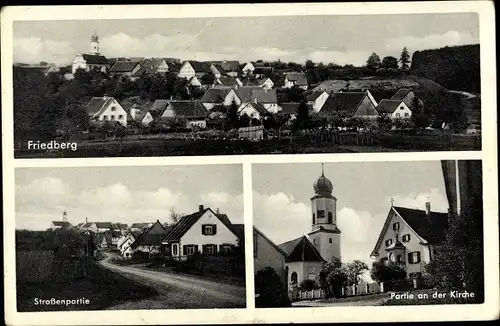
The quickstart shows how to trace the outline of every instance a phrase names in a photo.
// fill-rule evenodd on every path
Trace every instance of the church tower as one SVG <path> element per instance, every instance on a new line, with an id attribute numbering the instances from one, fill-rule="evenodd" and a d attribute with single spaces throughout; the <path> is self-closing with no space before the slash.
<path id="1" fill-rule="evenodd" d="M 313 186 L 315 194 L 311 199 L 311 211 L 312 227 L 311 231 L 308 235 L 311 240 L 320 253 L 323 259 L 329 261 L 333 256 L 340 259 L 340 236 L 341 232 L 337 227 L 337 211 L 336 213 L 337 198 L 332 195 L 333 190 L 333 186 L 331 182 L 324 174 L 324 169 L 322 163 L 322 172 L 320 177 L 314 182 Z"/>
<path id="2" fill-rule="evenodd" d="M 99 39 L 97 35 L 97 34 L 94 33 L 91 38 L 90 49 L 90 54 L 93 55 L 99 55 Z"/>

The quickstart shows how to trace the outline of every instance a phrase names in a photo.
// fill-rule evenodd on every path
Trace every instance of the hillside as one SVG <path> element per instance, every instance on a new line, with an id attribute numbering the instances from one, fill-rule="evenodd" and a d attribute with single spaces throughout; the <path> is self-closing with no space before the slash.
<path id="1" fill-rule="evenodd" d="M 414 52 L 412 59 L 411 72 L 416 75 L 435 81 L 448 89 L 480 93 L 480 44 L 470 45 L 448 47 Z"/>

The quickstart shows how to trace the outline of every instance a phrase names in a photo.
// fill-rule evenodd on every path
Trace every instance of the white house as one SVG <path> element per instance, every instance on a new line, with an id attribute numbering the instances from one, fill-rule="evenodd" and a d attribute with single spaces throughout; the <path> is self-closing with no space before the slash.
<path id="1" fill-rule="evenodd" d="M 161 240 L 167 233 L 167 229 L 157 220 L 152 226 L 142 232 L 135 240 L 130 246 L 133 251 L 139 251 L 144 252 L 150 254 L 159 254 L 162 252 L 161 247 Z"/>
<path id="2" fill-rule="evenodd" d="M 329 93 L 324 90 L 320 90 L 322 91 L 314 91 L 310 94 L 307 97 L 307 102 L 308 106 L 312 107 L 315 113 L 319 112 L 327 100 L 329 96 Z"/>
<path id="3" fill-rule="evenodd" d="M 274 86 L 275 85 L 273 81 L 269 78 L 264 78 L 259 81 L 258 86 L 259 86 L 265 89 L 272 89 Z"/>
<path id="4" fill-rule="evenodd" d="M 122 126 L 127 127 L 127 113 L 117 100 L 112 97 L 104 96 L 102 97 L 93 97 L 90 101 L 85 108 L 90 120 L 101 121 L 115 121 L 119 122 Z"/>
<path id="5" fill-rule="evenodd" d="M 109 69 L 110 74 L 124 76 L 137 78 L 140 75 L 136 74 L 140 71 L 145 72 L 141 67 L 140 61 L 136 61 L 125 60 L 121 61 L 116 61 L 113 66 Z"/>
<path id="6" fill-rule="evenodd" d="M 99 43 L 98 36 L 94 34 L 91 39 L 90 46 L 90 53 L 86 54 L 77 54 L 72 64 L 72 74 L 76 74 L 75 73 L 77 69 L 82 69 L 87 72 L 93 70 L 104 72 L 108 72 L 110 65 L 107 59 L 99 53 Z"/>
<path id="7" fill-rule="evenodd" d="M 228 251 L 239 244 L 240 239 L 231 227 L 231 223 L 226 215 L 216 213 L 209 208 L 205 208 L 201 204 L 198 211 L 192 214 L 182 217 L 180 221 L 174 226 L 162 240 L 166 255 L 179 260 L 185 260 L 189 256 L 197 252 L 207 255 L 212 255 L 220 251 Z"/>
<path id="8" fill-rule="evenodd" d="M 414 103 L 414 98 L 416 97 L 420 106 L 421 107 L 422 107 L 424 103 L 422 99 L 417 95 L 415 93 L 413 90 L 406 88 L 402 88 L 404 89 L 399 89 L 391 98 L 391 100 L 399 100 L 404 102 L 409 108 L 414 110 L 415 108 L 412 107 Z"/>
<path id="9" fill-rule="evenodd" d="M 425 272 L 424 268 L 425 264 L 431 261 L 439 249 L 440 244 L 445 240 L 445 231 L 448 225 L 448 213 L 431 212 L 430 202 L 427 202 L 425 210 L 412 209 L 403 207 L 391 206 L 387 217 L 374 248 L 370 256 L 375 259 L 397 264 L 405 270 L 408 278 L 420 276 Z"/>
<path id="10" fill-rule="evenodd" d="M 214 109 L 213 108 L 218 105 L 229 106 L 234 102 L 237 106 L 241 105 L 241 101 L 237 95 L 236 96 L 235 88 L 210 88 L 204 94 L 200 101 L 204 107 L 208 110 Z"/>
<path id="11" fill-rule="evenodd" d="M 85 222 L 81 227 L 81 229 L 87 230 L 96 233 L 102 233 L 106 231 L 111 231 L 112 227 L 112 223 L 110 222 Z"/>
<path id="12" fill-rule="evenodd" d="M 381 114 L 385 114 L 394 119 L 408 119 L 412 116 L 412 112 L 405 102 L 401 100 L 393 100 L 383 99 L 377 104 L 376 110 Z"/>
<path id="13" fill-rule="evenodd" d="M 201 81 L 197 78 L 199 77 L 194 76 L 190 78 L 189 77 L 188 84 L 195 87 L 201 87 L 202 85 Z"/>
<path id="14" fill-rule="evenodd" d="M 238 115 L 241 116 L 245 114 L 251 118 L 260 120 L 265 114 L 269 113 L 269 111 L 265 108 L 263 104 L 256 102 L 251 102 L 247 103 L 243 103 L 238 109 Z"/>
<path id="15" fill-rule="evenodd" d="M 283 88 L 291 88 L 295 86 L 299 87 L 307 91 L 308 85 L 307 79 L 305 73 L 301 72 L 289 72 L 291 73 L 286 73 L 285 76 L 284 84 Z"/>
<path id="16" fill-rule="evenodd" d="M 200 78 L 204 75 L 208 73 L 211 73 L 210 65 L 205 62 L 193 61 L 185 61 L 178 73 L 178 77 L 181 78 L 191 79 L 191 78 L 196 76 L 196 77 Z"/>
<path id="17" fill-rule="evenodd" d="M 255 69 L 255 67 L 252 62 L 248 61 L 243 67 L 242 69 L 241 69 L 243 73 L 248 74 L 252 74 Z"/>
<path id="18" fill-rule="evenodd" d="M 134 252 L 131 246 L 135 241 L 136 240 L 133 234 L 129 233 L 121 237 L 117 244 L 117 248 L 119 249 L 122 256 L 126 258 L 130 258 Z"/>
<path id="19" fill-rule="evenodd" d="M 150 125 L 153 121 L 154 119 L 150 111 L 144 108 L 139 107 L 136 103 L 130 109 L 130 118 L 142 126 L 146 127 Z"/>

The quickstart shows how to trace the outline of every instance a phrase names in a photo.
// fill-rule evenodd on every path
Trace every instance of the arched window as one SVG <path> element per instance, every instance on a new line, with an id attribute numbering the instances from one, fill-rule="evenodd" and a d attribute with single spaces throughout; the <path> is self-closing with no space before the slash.
<path id="1" fill-rule="evenodd" d="M 292 284 L 296 284 L 298 280 L 298 274 L 296 272 L 292 272 L 291 277 L 291 282 Z"/>
<path id="2" fill-rule="evenodd" d="M 312 223 L 315 224 L 315 213 L 313 213 L 312 218 Z"/>
<path id="3" fill-rule="evenodd" d="M 178 248 L 177 244 L 173 244 L 172 249 L 172 253 L 175 257 L 178 253 Z"/>
<path id="4" fill-rule="evenodd" d="M 333 216 L 332 212 L 328 212 L 328 223 L 333 223 Z"/>

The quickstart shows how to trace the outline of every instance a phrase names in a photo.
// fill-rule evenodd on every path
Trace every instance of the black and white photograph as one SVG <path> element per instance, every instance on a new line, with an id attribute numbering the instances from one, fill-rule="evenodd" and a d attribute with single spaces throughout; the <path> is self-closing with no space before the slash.
<path id="1" fill-rule="evenodd" d="M 44 311 L 159 309 L 246 308 L 242 177 L 241 164 L 228 165 L 115 167 L 16 168 L 16 264 L 17 312 Z M 198 180 L 204 180 L 202 188 Z"/>
<path id="2" fill-rule="evenodd" d="M 408 151 L 468 151 L 481 149 L 481 98 L 479 17 L 476 12 L 379 15 L 323 15 L 142 19 L 13 21 L 13 58 L 14 156 L 20 158 L 109 157 L 321 153 L 395 152 Z"/>
<path id="3" fill-rule="evenodd" d="M 253 241 L 256 307 L 312 307 L 422 305 L 480 303 L 484 302 L 482 166 L 481 160 L 452 160 L 448 161 L 374 162 L 273 164 L 253 164 Z"/>

